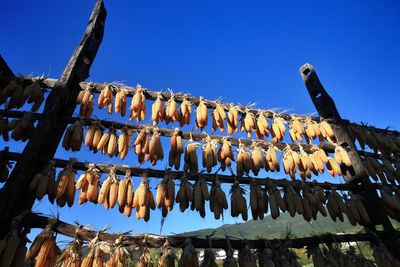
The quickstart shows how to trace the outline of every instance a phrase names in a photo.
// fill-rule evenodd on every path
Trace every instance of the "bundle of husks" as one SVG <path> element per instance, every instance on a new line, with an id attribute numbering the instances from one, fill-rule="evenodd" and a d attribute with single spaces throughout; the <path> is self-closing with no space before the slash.
<path id="1" fill-rule="evenodd" d="M 246 199 L 244 196 L 244 189 L 240 187 L 239 181 L 235 181 L 232 186 L 230 191 L 231 195 L 231 216 L 234 217 L 238 217 L 240 214 L 244 221 L 247 221 L 248 217 L 248 211 Z"/>
<path id="2" fill-rule="evenodd" d="M 177 259 L 177 257 L 171 248 L 169 243 L 168 240 L 166 240 L 162 248 L 162 250 L 159 257 L 157 267 L 175 267 L 175 263 Z"/>
<path id="3" fill-rule="evenodd" d="M 147 246 L 143 246 L 141 249 L 139 258 L 136 264 L 136 267 L 153 267 L 154 265 L 153 261 L 151 257 L 150 252 Z"/>
<path id="4" fill-rule="evenodd" d="M 149 182 L 146 174 L 143 174 L 143 177 L 141 183 L 137 189 L 136 190 L 134 195 L 133 206 L 136 210 L 136 217 L 137 219 L 141 219 L 143 218 L 147 222 L 150 218 L 150 209 L 154 210 L 156 206 L 151 188 L 149 186 Z"/>
<path id="5" fill-rule="evenodd" d="M 199 267 L 198 257 L 196 249 L 193 246 L 190 239 L 188 237 L 185 241 L 184 247 L 180 258 L 178 262 L 178 267 Z"/>
<path id="6" fill-rule="evenodd" d="M 34 121 L 31 115 L 29 114 L 24 114 L 21 118 L 15 119 L 9 122 L 8 125 L 8 131 L 12 131 L 11 136 L 15 141 L 20 141 L 20 140 L 24 142 L 30 137 L 34 129 Z"/>
<path id="7" fill-rule="evenodd" d="M 161 209 L 162 211 L 162 217 L 166 217 L 169 211 L 173 209 L 175 198 L 175 184 L 173 180 L 170 175 L 167 173 L 166 174 L 160 183 L 157 185 L 156 200 L 157 207 Z"/>
<path id="8" fill-rule="evenodd" d="M 31 111 L 34 112 L 38 110 L 44 100 L 44 92 L 40 84 L 40 79 L 36 79 L 29 85 L 25 86 L 23 82 L 23 78 L 18 78 L 11 81 L 6 85 L 4 89 L 0 91 L 0 105 L 6 103 L 8 98 L 8 102 L 5 109 L 21 108 L 26 102 L 29 104 L 34 103 L 31 107 Z"/>
<path id="9" fill-rule="evenodd" d="M 99 237 L 99 233 L 104 231 L 101 231 L 96 234 L 96 236 L 89 242 L 88 247 L 88 252 L 84 259 L 82 261 L 81 267 L 100 267 L 104 266 L 105 262 L 104 263 L 105 255 L 111 255 L 111 248 L 110 244 L 104 241 L 101 241 Z M 116 265 L 110 265 L 113 266 L 118 266 L 118 264 L 116 264 L 110 259 L 110 263 Z M 125 250 L 121 250 L 123 251 L 118 251 L 119 254 L 124 253 L 125 253 Z M 117 261 L 121 257 L 116 257 Z M 116 250 L 118 249 L 120 248 L 116 248 Z M 117 251 L 113 253 L 117 253 Z M 109 264 L 108 261 L 107 264 Z"/>
<path id="10" fill-rule="evenodd" d="M 66 203 L 70 208 L 73 205 L 75 196 L 75 191 L 76 191 L 74 178 L 76 174 L 73 168 L 73 166 L 76 161 L 76 159 L 70 159 L 70 160 L 65 168 L 58 174 L 57 185 L 57 190 L 56 197 L 57 203 L 60 207 L 64 207 Z"/>
<path id="11" fill-rule="evenodd" d="M 184 150 L 183 145 L 182 137 L 179 133 L 179 128 L 175 128 L 170 140 L 170 145 L 171 145 L 169 153 L 169 165 L 170 167 L 174 166 L 174 167 L 177 171 L 180 168 L 181 156 Z"/>
<path id="12" fill-rule="evenodd" d="M 179 203 L 179 208 L 181 212 L 184 212 L 194 200 L 193 191 L 193 186 L 188 180 L 186 176 L 183 176 L 181 180 L 180 186 L 176 196 L 176 202 Z"/>
<path id="13" fill-rule="evenodd" d="M 75 267 L 80 267 L 82 262 L 81 259 L 81 253 L 83 241 L 78 237 L 75 237 L 73 241 L 69 244 L 61 254 L 61 255 L 57 260 L 57 265 L 61 266 L 62 267 L 70 267 L 68 266 Z"/>
<path id="14" fill-rule="evenodd" d="M 129 251 L 126 248 L 123 239 L 123 235 L 121 235 L 115 240 L 114 245 L 114 252 L 106 263 L 105 266 L 107 267 L 111 267 L 128 266 L 129 260 L 131 256 Z"/>
<path id="15" fill-rule="evenodd" d="M 227 199 L 225 193 L 221 188 L 220 183 L 217 176 L 216 176 L 215 180 L 212 185 L 210 192 L 209 200 L 210 207 L 210 211 L 214 213 L 214 218 L 218 220 L 223 212 L 224 209 L 228 209 L 228 204 Z"/>
<path id="16" fill-rule="evenodd" d="M 193 195 L 193 201 L 191 205 L 191 210 L 197 209 L 195 210 L 199 212 L 199 213 L 202 218 L 204 218 L 206 214 L 205 209 L 205 201 L 210 199 L 210 195 L 208 190 L 208 186 L 204 178 L 200 178 L 202 179 L 197 180 L 194 186 Z"/>
<path id="17" fill-rule="evenodd" d="M 115 167 L 113 166 L 110 171 L 109 175 L 108 176 L 104 181 L 102 185 L 98 194 L 97 201 L 97 203 L 102 204 L 103 204 L 106 209 L 113 208 L 114 208 L 117 202 L 120 184 L 119 183 L 118 177 L 115 173 Z"/>
<path id="18" fill-rule="evenodd" d="M 144 89 L 138 84 L 136 87 L 136 91 L 133 97 L 132 96 L 132 101 L 130 107 L 130 115 L 129 120 L 132 120 L 136 118 L 138 122 L 145 119 L 146 113 L 145 99 L 146 100 L 144 93 Z"/>
<path id="19" fill-rule="evenodd" d="M 96 204 L 98 203 L 98 194 L 99 180 L 100 176 L 99 171 L 95 166 L 94 164 L 89 164 L 87 171 L 81 174 L 78 179 L 75 186 L 76 189 L 81 190 L 78 200 L 78 204 L 82 204 L 87 202 L 88 201 L 89 201 Z"/>
<path id="20" fill-rule="evenodd" d="M 54 166 L 54 161 L 51 161 L 50 164 L 43 168 L 41 172 L 37 173 L 33 178 L 29 186 L 29 191 L 33 193 L 38 200 L 40 200 L 47 194 L 50 202 L 53 203 L 56 197 L 57 191 L 57 184 L 55 180 L 55 174 L 56 170 Z"/>

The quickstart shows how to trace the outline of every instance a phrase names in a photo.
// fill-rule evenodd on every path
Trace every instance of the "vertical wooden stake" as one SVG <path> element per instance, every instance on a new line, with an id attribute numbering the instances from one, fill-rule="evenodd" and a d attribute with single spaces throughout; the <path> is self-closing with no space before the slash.
<path id="1" fill-rule="evenodd" d="M 8 232 L 10 223 L 12 218 L 24 211 L 31 210 L 33 204 L 35 199 L 33 194 L 28 191 L 28 187 L 34 175 L 40 171 L 53 157 L 58 147 L 63 134 L 68 124 L 63 118 L 72 116 L 76 106 L 75 100 L 80 88 L 78 83 L 84 80 L 89 76 L 89 70 L 93 62 L 103 38 L 106 15 L 106 11 L 104 7 L 103 0 L 97 0 L 85 32 L 78 46 L 75 50 L 64 71 L 46 100 L 43 113 L 32 135 L 23 151 L 20 159 L 16 164 L 10 175 L 9 179 L 0 191 L 0 234 L 0 240 Z"/>
<path id="2" fill-rule="evenodd" d="M 382 202 L 378 195 L 376 190 L 373 186 L 367 174 L 363 163 L 357 151 L 356 147 L 347 127 L 340 115 L 333 100 L 328 94 L 321 83 L 312 65 L 306 63 L 300 69 L 300 74 L 307 88 L 309 94 L 321 118 L 329 122 L 335 135 L 336 143 L 346 149 L 352 162 L 352 168 L 343 167 L 342 170 L 343 175 L 352 193 L 362 196 L 364 205 L 372 222 L 372 225 L 365 225 L 365 228 L 376 233 L 376 225 L 383 225 L 385 235 L 382 241 L 396 258 L 400 259 L 400 243 L 396 236 L 395 232 L 392 225 L 389 220 Z"/>

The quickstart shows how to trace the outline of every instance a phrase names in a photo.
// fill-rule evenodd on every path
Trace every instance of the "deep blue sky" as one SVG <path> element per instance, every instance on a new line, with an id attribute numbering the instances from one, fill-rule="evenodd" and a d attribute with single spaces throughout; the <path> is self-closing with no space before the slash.
<path id="1" fill-rule="evenodd" d="M 205 1 L 109 1 L 104 2 L 108 12 L 103 43 L 90 72 L 90 80 L 99 82 L 122 81 L 131 85 L 138 83 L 155 90 L 173 89 L 212 99 L 222 96 L 225 100 L 245 104 L 256 102 L 259 108 L 280 108 L 302 114 L 315 112 L 299 73 L 299 67 L 306 62 L 313 64 L 323 84 L 335 101 L 342 117 L 357 122 L 363 121 L 381 127 L 390 126 L 400 130 L 399 110 L 400 36 L 400 1 L 251 1 L 223 0 Z M 0 52 L 16 74 L 43 74 L 55 78 L 59 76 L 82 35 L 95 1 L 82 1 L 78 0 L 60 1 L 3 1 L 0 13 Z M 106 214 L 101 207 L 87 206 L 70 209 L 65 208 L 60 211 L 62 219 L 70 221 L 78 217 L 83 223 L 91 222 L 100 227 L 106 223 L 112 223 L 115 230 L 133 228 L 137 232 L 147 231 L 159 232 L 159 214 L 148 224 L 119 216 L 116 210 Z M 175 213 L 166 220 L 163 233 L 221 225 L 209 217 L 204 221 L 190 213 L 181 214 Z M 45 203 L 39 203 L 34 208 L 46 212 L 57 212 Z M 234 222 L 228 215 L 225 222 Z"/>

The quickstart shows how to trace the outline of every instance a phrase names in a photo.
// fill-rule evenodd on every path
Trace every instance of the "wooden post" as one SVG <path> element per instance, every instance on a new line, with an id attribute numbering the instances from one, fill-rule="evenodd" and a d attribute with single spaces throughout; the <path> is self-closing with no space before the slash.
<path id="1" fill-rule="evenodd" d="M 12 218 L 24 211 L 31 209 L 35 199 L 33 194 L 28 192 L 28 187 L 33 177 L 37 173 L 53 158 L 58 147 L 63 134 L 67 126 L 67 122 L 63 118 L 73 115 L 76 105 L 75 100 L 80 88 L 78 83 L 84 80 L 89 76 L 89 70 L 96 55 L 103 37 L 106 15 L 106 11 L 104 7 L 103 0 L 97 0 L 85 32 L 78 46 L 75 50 L 60 78 L 46 100 L 43 113 L 32 135 L 23 151 L 20 159 L 16 164 L 8 180 L 0 192 L 0 235 L 0 239 L 8 232 L 9 224 Z"/>
<path id="2" fill-rule="evenodd" d="M 312 65 L 306 63 L 300 69 L 300 74 L 307 88 L 309 94 L 321 118 L 329 122 L 335 135 L 336 143 L 346 149 L 352 162 L 352 168 L 342 167 L 342 173 L 352 193 L 362 196 L 364 205 L 372 222 L 372 225 L 364 225 L 367 229 L 376 233 L 376 225 L 382 225 L 386 234 L 382 241 L 396 258 L 400 260 L 400 243 L 397 237 L 397 233 L 390 222 L 382 202 L 377 193 L 368 176 L 363 163 L 357 151 L 354 141 L 351 136 L 346 123 L 342 120 L 340 115 L 333 100 L 328 94 L 322 85 Z"/>

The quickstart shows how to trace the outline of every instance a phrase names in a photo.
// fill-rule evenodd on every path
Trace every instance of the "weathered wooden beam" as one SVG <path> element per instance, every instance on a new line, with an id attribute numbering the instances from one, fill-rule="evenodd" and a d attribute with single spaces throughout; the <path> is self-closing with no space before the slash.
<path id="1" fill-rule="evenodd" d="M 251 248 L 265 248 L 266 243 L 273 246 L 275 245 L 286 244 L 293 248 L 303 248 L 306 246 L 313 246 L 325 243 L 339 243 L 344 242 L 367 241 L 377 244 L 384 233 L 378 232 L 378 234 L 366 232 L 368 233 L 342 234 L 324 234 L 316 236 L 288 239 L 267 239 L 247 240 Z M 187 238 L 190 237 L 191 241 L 195 248 L 209 248 L 209 241 L 203 237 L 190 236 L 180 235 L 164 236 L 149 234 L 140 234 L 135 236 L 125 235 L 123 239 L 128 245 L 139 246 L 143 244 L 144 238 L 148 247 L 159 248 L 163 245 L 167 238 L 171 246 L 177 248 L 182 246 Z M 36 214 L 30 213 L 25 216 L 21 224 L 27 228 L 44 228 L 48 223 L 48 217 L 41 216 Z M 54 224 L 53 231 L 72 238 L 76 237 L 77 227 L 59 220 Z M 80 238 L 88 242 L 96 236 L 97 232 L 84 229 L 78 230 Z M 213 248 L 227 249 L 226 238 L 212 238 L 212 244 Z M 119 236 L 118 234 L 100 233 L 99 236 L 100 240 L 114 242 Z M 242 240 L 232 239 L 230 241 L 232 248 L 237 249 L 243 248 L 245 244 Z M 399 236 L 398 231 L 395 236 Z"/>
<path id="2" fill-rule="evenodd" d="M 342 119 L 333 100 L 328 94 L 321 83 L 312 65 L 308 64 L 304 64 L 300 69 L 301 76 L 307 88 L 309 94 L 321 118 L 329 122 L 331 126 L 335 136 L 337 144 L 345 148 L 348 153 L 352 163 L 352 167 L 348 168 L 342 168 L 342 173 L 352 193 L 361 195 L 365 206 L 373 224 L 365 226 L 370 230 L 376 232 L 376 226 L 381 224 L 389 235 L 384 241 L 385 244 L 396 257 L 400 259 L 400 243 L 398 239 L 390 237 L 390 233 L 394 233 L 393 227 L 389 220 L 383 204 L 371 182 L 368 176 L 364 165 L 357 150 L 348 128 Z"/>
<path id="3" fill-rule="evenodd" d="M 131 170 L 131 175 L 139 177 L 146 173 L 151 178 L 163 178 L 167 173 L 170 174 L 172 178 L 180 181 L 185 174 L 190 181 L 196 181 L 202 178 L 209 182 L 215 181 L 216 174 L 200 173 L 185 173 L 182 171 L 168 170 L 160 170 L 148 168 L 139 168 L 126 165 L 116 164 L 109 164 L 90 162 L 92 163 L 76 161 L 73 166 L 75 170 L 86 171 L 91 163 L 95 164 L 97 169 L 102 173 L 109 173 L 113 166 L 117 175 L 124 175 L 127 169 Z M 221 183 L 233 184 L 236 180 L 241 184 L 250 184 L 253 180 L 257 181 L 260 185 L 267 185 L 273 182 L 277 187 L 284 188 L 291 186 L 296 189 L 301 189 L 304 185 L 309 187 L 318 186 L 327 190 L 334 188 L 341 191 L 346 191 L 350 190 L 347 184 L 339 183 L 322 182 L 314 181 L 305 182 L 301 180 L 289 180 L 285 178 L 253 177 L 238 177 L 235 175 L 230 175 L 218 174 L 218 178 Z M 11 161 L 19 161 L 21 154 L 19 153 L 4 151 L 0 151 L 0 156 Z M 388 188 L 394 190 L 398 190 L 399 186 L 387 184 L 373 183 L 374 188 L 378 189 L 383 188 Z M 55 158 L 55 167 L 62 168 L 66 167 L 69 162 L 70 161 L 61 159 Z"/>
<path id="4" fill-rule="evenodd" d="M 41 167 L 47 163 L 53 158 L 61 139 L 67 124 L 62 118 L 66 116 L 72 116 L 76 106 L 75 99 L 80 89 L 79 82 L 85 80 L 89 75 L 89 70 L 93 62 L 103 38 L 106 15 L 106 11 L 102 0 L 98 0 L 95 5 L 85 32 L 79 44 L 75 50 L 59 80 L 55 83 L 54 88 L 46 99 L 44 110 L 32 135 L 22 153 L 21 159 L 16 164 L 7 182 L 0 192 L 0 226 L 0 239 L 7 233 L 9 224 L 12 218 L 23 211 L 30 210 L 34 202 L 34 196 L 28 192 L 28 186 L 34 175 L 39 171 Z"/>

